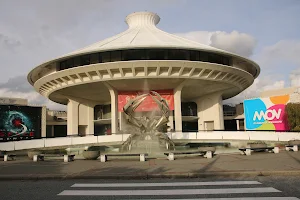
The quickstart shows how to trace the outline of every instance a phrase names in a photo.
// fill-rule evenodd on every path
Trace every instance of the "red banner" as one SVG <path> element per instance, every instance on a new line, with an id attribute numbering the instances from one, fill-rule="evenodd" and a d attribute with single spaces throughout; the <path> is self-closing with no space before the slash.
<path id="1" fill-rule="evenodd" d="M 148 92 L 136 91 L 131 91 L 125 92 L 121 91 L 119 92 L 118 93 L 118 110 L 119 112 L 123 112 L 123 108 L 130 99 L 133 99 L 139 95 L 146 94 L 148 94 Z M 157 104 L 152 98 L 149 94 L 143 102 L 139 105 L 135 111 L 139 111 L 137 112 L 144 111 L 152 111 L 158 109 L 158 105 Z M 161 90 L 157 91 L 154 92 L 157 92 L 163 98 L 166 100 L 170 109 L 170 110 L 174 110 L 174 99 L 173 90 Z"/>

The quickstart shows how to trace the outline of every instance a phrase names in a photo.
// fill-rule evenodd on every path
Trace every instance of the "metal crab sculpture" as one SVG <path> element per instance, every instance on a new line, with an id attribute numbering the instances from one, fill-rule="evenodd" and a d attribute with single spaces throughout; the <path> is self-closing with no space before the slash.
<path id="1" fill-rule="evenodd" d="M 170 110 L 167 101 L 163 98 L 155 91 L 152 91 L 147 94 L 143 94 L 133 99 L 129 100 L 123 108 L 123 110 L 126 115 L 127 121 L 132 125 L 138 128 L 140 130 L 137 132 L 131 133 L 127 140 L 122 144 L 122 150 L 131 150 L 132 145 L 140 140 L 144 140 L 148 137 L 149 138 L 157 137 L 160 144 L 165 146 L 168 149 L 175 149 L 174 142 L 169 138 L 167 134 L 163 133 L 163 128 L 167 127 L 167 124 L 169 121 Z M 134 112 L 142 102 L 146 99 L 149 94 L 157 105 L 158 105 L 161 116 L 159 120 L 155 119 L 156 118 L 150 119 L 145 116 L 138 118 L 134 117 Z"/>

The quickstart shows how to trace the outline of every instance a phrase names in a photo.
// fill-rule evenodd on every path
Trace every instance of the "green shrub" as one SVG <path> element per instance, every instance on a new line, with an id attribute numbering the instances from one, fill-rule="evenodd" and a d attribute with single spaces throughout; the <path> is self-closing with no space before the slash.
<path id="1" fill-rule="evenodd" d="M 300 131 L 300 103 L 288 103 L 285 108 L 285 112 L 287 116 L 288 126 L 289 124 L 290 130 L 295 131 Z"/>

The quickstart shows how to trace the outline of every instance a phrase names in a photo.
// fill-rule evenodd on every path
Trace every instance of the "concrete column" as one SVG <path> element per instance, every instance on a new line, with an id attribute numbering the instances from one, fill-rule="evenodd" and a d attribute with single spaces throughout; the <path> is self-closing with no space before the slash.
<path id="1" fill-rule="evenodd" d="M 118 93 L 114 88 L 107 84 L 106 84 L 109 90 L 111 98 L 111 133 L 117 133 L 118 131 Z"/>
<path id="2" fill-rule="evenodd" d="M 218 105 L 219 121 L 216 127 L 216 129 L 220 130 L 224 130 L 225 129 L 224 126 L 224 119 L 223 106 L 223 102 L 222 95 L 220 94 L 217 95 L 218 100 L 217 105 Z"/>
<path id="3" fill-rule="evenodd" d="M 127 125 L 128 126 L 125 114 L 123 113 L 125 112 L 120 112 L 118 113 L 119 117 L 119 130 L 121 131 L 124 130 L 122 131 L 126 130 Z"/>
<path id="4" fill-rule="evenodd" d="M 169 117 L 169 123 L 168 121 L 167 126 L 169 126 L 168 131 L 168 132 L 172 130 L 173 132 L 174 130 L 174 118 L 172 110 L 171 113 Z"/>
<path id="5" fill-rule="evenodd" d="M 94 134 L 94 109 L 95 105 L 94 104 L 91 104 L 87 105 L 87 127 L 86 134 L 90 135 L 93 134 Z"/>
<path id="6" fill-rule="evenodd" d="M 70 98 L 67 107 L 67 135 L 78 135 L 78 125 L 79 121 L 78 114 L 79 102 L 75 101 L 71 99 Z"/>
<path id="7" fill-rule="evenodd" d="M 46 106 L 43 106 L 42 109 L 42 113 L 41 118 L 42 116 L 41 125 L 41 137 L 46 137 L 46 124 L 47 114 L 47 110 Z"/>
<path id="8" fill-rule="evenodd" d="M 51 137 L 54 137 L 54 125 L 51 125 Z"/>
<path id="9" fill-rule="evenodd" d="M 182 131 L 182 121 L 181 104 L 181 96 L 182 86 L 180 86 L 174 89 L 174 110 L 175 126 L 175 131 Z"/>
<path id="10" fill-rule="evenodd" d="M 239 121 L 240 120 L 236 120 L 237 130 L 240 130 Z"/>
<path id="11" fill-rule="evenodd" d="M 194 101 L 197 103 L 198 128 L 200 130 L 206 130 L 211 128 L 217 130 L 224 130 L 224 121 L 223 112 L 222 97 L 220 93 L 213 93 L 215 94 L 206 95 Z"/>

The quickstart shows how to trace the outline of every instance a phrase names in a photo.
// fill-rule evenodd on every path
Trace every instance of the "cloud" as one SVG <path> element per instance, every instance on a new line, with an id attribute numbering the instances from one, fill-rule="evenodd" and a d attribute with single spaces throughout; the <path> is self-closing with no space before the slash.
<path id="1" fill-rule="evenodd" d="M 210 45 L 211 42 L 210 39 L 213 33 L 214 32 L 204 31 L 192 31 L 194 32 L 180 33 L 174 33 L 177 35 L 181 37 L 201 43 L 201 44 Z"/>
<path id="2" fill-rule="evenodd" d="M 300 87 L 300 68 L 297 69 L 291 72 L 289 78 L 290 78 L 290 82 L 291 86 L 295 86 Z"/>
<path id="3" fill-rule="evenodd" d="M 5 49 L 12 50 L 17 47 L 21 45 L 21 42 L 18 40 L 14 38 L 12 38 L 3 34 L 0 33 L 0 47 Z"/>
<path id="4" fill-rule="evenodd" d="M 218 31 L 212 34 L 210 40 L 211 41 L 210 45 L 214 47 L 222 49 L 242 56 L 249 57 L 253 54 L 254 49 L 256 45 L 256 41 L 254 37 L 248 34 L 244 33 L 240 33 L 237 31 L 233 31 L 230 33 Z"/>
<path id="5" fill-rule="evenodd" d="M 271 67 L 278 62 L 287 64 L 290 63 L 300 66 L 300 40 L 281 40 L 276 43 L 272 45 L 264 47 L 261 52 L 256 57 L 256 58 L 260 63 L 266 67 Z"/>
<path id="6" fill-rule="evenodd" d="M 260 97 L 260 95 L 262 91 L 271 90 L 280 89 L 284 88 L 286 84 L 284 80 L 280 80 L 274 81 L 273 77 L 269 76 L 270 77 L 267 76 L 262 78 L 257 78 L 251 86 L 236 96 L 230 99 L 225 100 L 223 103 L 224 104 L 238 104 L 242 102 L 246 99 L 255 98 Z"/>
<path id="7" fill-rule="evenodd" d="M 47 99 L 34 90 L 32 86 L 27 82 L 26 76 L 17 76 L 19 77 L 12 78 L 7 81 L 7 82 L 0 84 L 0 97 L 1 97 L 22 98 L 27 99 L 30 105 L 34 105 L 47 106 L 47 108 L 55 110 L 66 110 L 66 106 L 55 103 Z"/>
<path id="8" fill-rule="evenodd" d="M 295 83 L 299 80 L 299 73 L 300 63 L 300 40 L 281 40 L 270 46 L 265 47 L 253 57 L 256 61 L 261 67 L 262 69 L 261 71 L 265 74 L 271 75 L 282 74 L 286 76 L 285 80 L 286 80 L 288 86 L 293 86 L 296 84 L 299 86 L 299 83 Z"/>
<path id="9" fill-rule="evenodd" d="M 196 31 L 192 32 L 182 33 L 177 33 L 175 34 L 197 42 L 207 45 L 208 45 L 221 49 L 237 54 L 242 56 L 249 57 L 252 55 L 254 50 L 256 46 L 256 41 L 254 37 L 250 35 L 245 33 L 241 33 L 237 31 L 233 31 L 229 33 L 222 31 L 216 31 L 212 32 L 204 31 Z"/>

